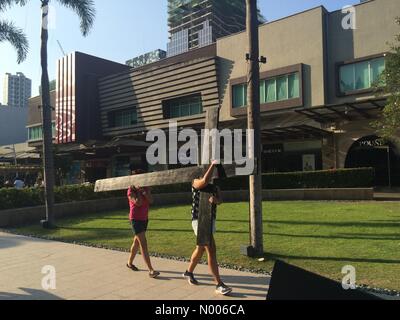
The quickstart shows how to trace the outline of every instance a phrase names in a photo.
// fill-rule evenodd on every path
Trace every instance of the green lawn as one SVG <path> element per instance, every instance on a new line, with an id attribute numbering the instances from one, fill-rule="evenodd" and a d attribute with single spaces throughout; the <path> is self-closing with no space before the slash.
<path id="1" fill-rule="evenodd" d="M 400 203 L 390 202 L 265 202 L 263 206 L 265 219 L 264 230 L 265 262 L 241 256 L 239 250 L 240 244 L 247 244 L 249 240 L 248 227 L 248 205 L 244 203 L 222 205 L 219 210 L 216 237 L 219 262 L 272 271 L 274 259 L 280 259 L 328 277 L 338 280 L 342 278 L 341 270 L 344 265 L 353 265 L 357 271 L 357 283 L 384 288 L 400 290 Z M 92 215 L 58 221 L 59 230 L 45 231 L 38 226 L 23 227 L 16 231 L 25 234 L 45 235 L 69 241 L 78 241 L 115 248 L 123 248 L 128 249 L 131 243 L 131 234 L 126 211 Z M 191 229 L 189 206 L 177 207 L 152 208 L 148 235 L 150 251 L 180 257 L 189 257 L 195 244 L 195 238 Z"/>

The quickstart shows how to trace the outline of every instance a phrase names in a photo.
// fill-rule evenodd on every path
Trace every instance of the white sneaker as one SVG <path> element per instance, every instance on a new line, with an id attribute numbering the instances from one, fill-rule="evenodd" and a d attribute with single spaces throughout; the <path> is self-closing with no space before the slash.
<path id="1" fill-rule="evenodd" d="M 229 287 L 222 283 L 222 284 L 216 286 L 216 292 L 217 294 L 226 295 L 232 292 L 232 288 Z"/>

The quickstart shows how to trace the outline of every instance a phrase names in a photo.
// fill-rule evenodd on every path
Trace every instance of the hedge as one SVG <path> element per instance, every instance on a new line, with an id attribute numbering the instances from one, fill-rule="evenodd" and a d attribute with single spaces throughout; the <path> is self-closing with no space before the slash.
<path id="1" fill-rule="evenodd" d="M 264 174 L 262 182 L 264 189 L 285 189 L 308 188 L 345 188 L 372 187 L 374 179 L 374 170 L 371 168 L 362 168 L 360 169 L 346 169 L 322 171 Z M 44 193 L 43 189 L 35 188 L 19 190 L 2 188 L 0 191 L 0 210 L 39 206 L 44 204 Z M 95 193 L 93 185 L 74 185 L 74 186 L 55 187 L 55 202 L 58 203 L 122 197 L 126 195 L 126 191 L 115 191 L 111 192 Z M 218 181 L 218 185 L 224 190 L 248 190 L 248 178 L 243 176 Z M 154 194 L 186 192 L 190 191 L 190 183 L 170 186 L 160 186 L 152 188 Z"/>
<path id="2" fill-rule="evenodd" d="M 321 188 L 362 188 L 373 187 L 374 181 L 374 168 L 357 168 L 355 169 L 345 169 L 303 172 L 279 173 L 264 174 L 262 178 L 262 183 L 263 189 L 298 189 Z M 218 182 L 220 186 L 223 190 L 248 190 L 248 177 L 236 177 L 231 179 L 223 180 Z"/>
<path id="3" fill-rule="evenodd" d="M 44 192 L 43 188 L 30 188 L 19 190 L 12 188 L 4 188 L 0 190 L 0 210 L 2 210 L 39 206 L 44 204 Z M 94 185 L 74 185 L 70 186 L 56 187 L 54 191 L 55 193 L 55 203 L 60 203 L 77 201 L 81 201 L 110 198 L 121 197 L 127 194 L 123 191 L 121 191 L 102 193 L 94 193 Z"/>

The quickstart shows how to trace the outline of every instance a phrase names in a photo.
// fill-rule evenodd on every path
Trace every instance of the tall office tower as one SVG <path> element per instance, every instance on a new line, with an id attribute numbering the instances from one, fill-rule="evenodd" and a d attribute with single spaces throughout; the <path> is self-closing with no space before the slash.
<path id="1" fill-rule="evenodd" d="M 31 79 L 26 78 L 23 73 L 18 72 L 16 75 L 12 75 L 6 72 L 4 80 L 3 97 L 4 103 L 10 107 L 19 107 L 24 108 L 28 106 L 28 99 L 31 97 L 32 83 Z"/>
<path id="2" fill-rule="evenodd" d="M 147 53 L 126 61 L 126 65 L 127 65 L 133 68 L 137 68 L 145 65 L 159 61 L 165 58 L 166 58 L 166 53 L 164 50 L 158 49 L 157 50 L 150 52 Z"/>
<path id="3" fill-rule="evenodd" d="M 202 47 L 210 44 L 214 42 L 219 38 L 227 35 L 239 32 L 244 30 L 246 26 L 246 5 L 245 0 L 168 0 L 168 20 L 170 37 L 170 41 L 167 46 L 167 55 L 168 57 L 183 53 L 193 49 Z"/>

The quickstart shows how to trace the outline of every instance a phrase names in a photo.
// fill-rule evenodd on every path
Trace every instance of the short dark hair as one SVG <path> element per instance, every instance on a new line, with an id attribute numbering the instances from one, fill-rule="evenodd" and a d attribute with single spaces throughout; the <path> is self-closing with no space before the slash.
<path id="1" fill-rule="evenodd" d="M 138 175 L 146 173 L 145 170 L 141 169 L 135 169 L 137 170 L 132 170 L 132 174 L 134 175 Z"/>

